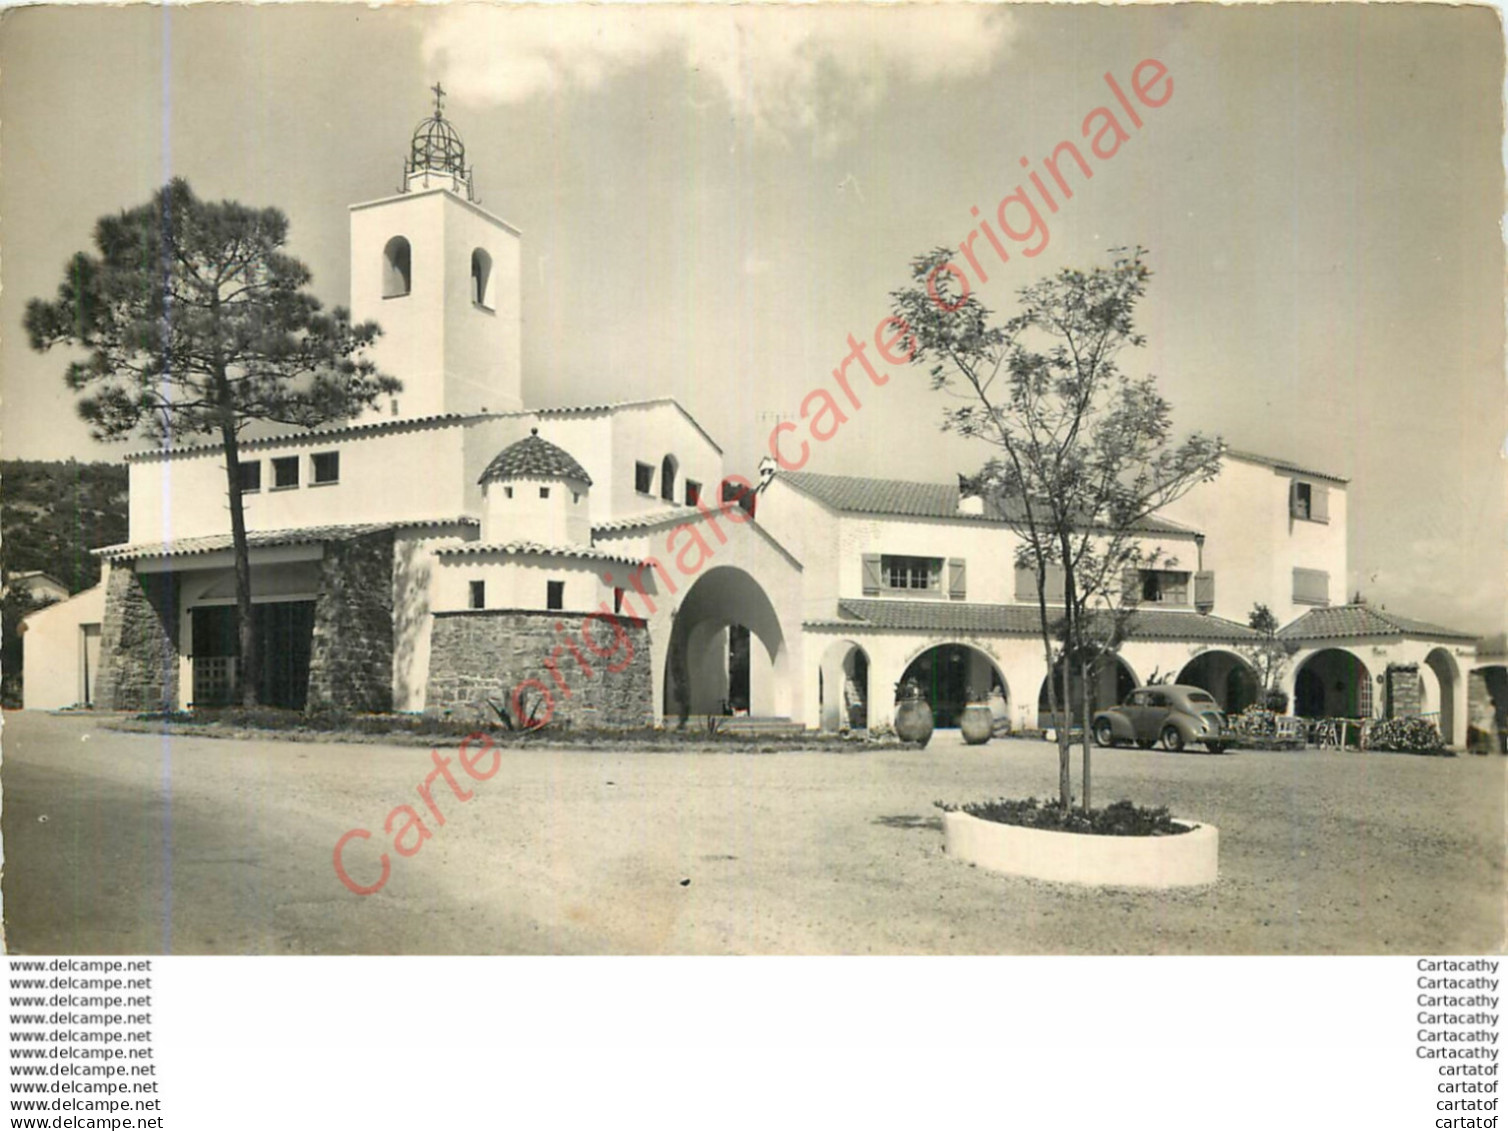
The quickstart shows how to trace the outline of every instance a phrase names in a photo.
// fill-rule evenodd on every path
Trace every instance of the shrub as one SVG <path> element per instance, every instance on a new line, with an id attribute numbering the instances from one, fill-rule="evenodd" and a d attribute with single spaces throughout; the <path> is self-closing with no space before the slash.
<path id="1" fill-rule="evenodd" d="M 1107 836 L 1165 836 L 1182 834 L 1193 830 L 1175 822 L 1166 808 L 1149 809 L 1140 807 L 1127 800 L 1121 800 L 1103 809 L 1080 810 L 1063 808 L 1052 802 L 1044 802 L 1032 797 L 1024 800 L 1008 799 L 954 805 L 938 801 L 935 806 L 945 812 L 960 811 L 974 817 L 1004 824 L 1045 830 Z"/>
<path id="2" fill-rule="evenodd" d="M 1263 699 L 1263 705 L 1265 709 L 1275 714 L 1284 714 L 1288 711 L 1289 699 L 1287 693 L 1276 687 L 1265 692 Z"/>
<path id="3" fill-rule="evenodd" d="M 1377 724 L 1372 728 L 1368 740 L 1368 747 L 1376 750 L 1426 754 L 1439 754 L 1445 752 L 1444 741 L 1438 728 L 1432 720 L 1416 716 L 1409 716 L 1387 720 Z"/>

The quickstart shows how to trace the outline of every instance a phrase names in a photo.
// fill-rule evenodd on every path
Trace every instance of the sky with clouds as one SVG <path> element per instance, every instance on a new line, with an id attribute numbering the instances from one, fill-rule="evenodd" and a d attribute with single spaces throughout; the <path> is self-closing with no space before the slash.
<path id="1" fill-rule="evenodd" d="M 186 176 L 201 196 L 281 206 L 326 303 L 346 300 L 348 204 L 390 194 L 436 78 L 450 91 L 445 110 L 467 143 L 482 204 L 524 231 L 525 401 L 540 406 L 673 394 L 723 443 L 733 470 L 752 470 L 770 433 L 880 320 L 912 257 L 938 244 L 955 246 L 1031 171 L 1099 105 L 1115 106 L 1106 71 L 1126 90 L 1139 61 L 1156 57 L 1172 75 L 1172 96 L 1061 202 L 1040 255 L 987 259 L 984 301 L 1007 310 L 1016 289 L 1051 270 L 1104 262 L 1111 246 L 1145 245 L 1156 277 L 1139 317 L 1150 341 L 1126 365 L 1157 374 L 1180 426 L 1351 477 L 1351 587 L 1397 611 L 1485 633 L 1505 628 L 1505 498 L 1500 29 L 1491 8 L 1404 5 L 667 7 L 634 5 L 527 7 L 202 6 L 7 10 L 0 28 L 0 395 L 0 444 L 8 458 L 113 458 L 73 417 L 59 356 L 30 354 L 18 326 L 26 298 L 53 293 L 68 254 L 87 245 L 96 216 L 143 202 L 170 175 Z M 807 470 L 944 480 L 987 454 L 937 431 L 940 405 L 921 372 L 897 370 L 832 441 L 815 447 Z"/>

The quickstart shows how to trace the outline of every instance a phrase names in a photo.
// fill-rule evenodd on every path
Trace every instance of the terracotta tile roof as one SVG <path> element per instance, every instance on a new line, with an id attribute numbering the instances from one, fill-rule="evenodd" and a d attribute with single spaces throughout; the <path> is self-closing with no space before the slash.
<path id="1" fill-rule="evenodd" d="M 1395 638 L 1411 636 L 1476 642 L 1476 636 L 1437 625 L 1404 617 L 1367 605 L 1350 604 L 1311 609 L 1279 631 L 1281 639 L 1297 642 L 1352 638 Z"/>
<path id="2" fill-rule="evenodd" d="M 510 416 L 525 416 L 530 414 L 520 413 L 445 413 L 419 417 L 387 419 L 357 424 L 335 425 L 312 429 L 299 429 L 262 436 L 249 436 L 241 440 L 239 446 L 243 450 L 255 450 L 301 441 L 316 443 L 342 438 L 388 432 L 408 431 L 450 427 L 455 425 Z M 196 454 L 220 450 L 224 447 L 218 440 L 147 448 L 127 453 L 122 458 L 127 462 Z"/>
<path id="3" fill-rule="evenodd" d="M 575 480 L 590 486 L 592 481 L 589 475 L 569 453 L 540 437 L 537 428 L 532 430 L 530 435 L 506 447 L 490 462 L 479 479 L 479 483 L 515 479 L 558 479 Z"/>
<path id="4" fill-rule="evenodd" d="M 248 546 L 254 548 L 308 544 L 343 540 L 391 529 L 428 526 L 463 525 L 477 526 L 477 520 L 468 517 L 446 519 L 403 521 L 317 526 L 267 531 L 248 531 Z M 227 532 L 223 534 L 177 539 L 165 542 L 115 545 L 98 548 L 90 551 L 104 560 L 117 561 L 164 557 L 183 557 L 206 554 L 233 548 L 232 534 Z"/>
<path id="5" fill-rule="evenodd" d="M 999 524 L 1005 520 L 998 513 L 975 515 L 959 512 L 959 483 L 940 483 L 830 475 L 802 472 L 779 472 L 777 479 L 835 510 L 850 513 L 950 519 Z M 1191 527 L 1153 515 L 1141 523 L 1138 528 L 1147 532 L 1192 536 L 1195 532 Z"/>
<path id="6" fill-rule="evenodd" d="M 606 534 L 651 529 L 658 526 L 694 520 L 702 516 L 697 507 L 677 505 L 673 507 L 608 521 L 593 525 L 593 535 L 601 533 Z"/>
<path id="7" fill-rule="evenodd" d="M 675 408 L 719 454 L 723 454 L 723 450 L 692 415 L 674 397 L 663 397 L 575 406 L 560 406 L 533 410 L 534 414 L 541 418 L 552 416 L 609 414 L 621 409 L 648 407 L 668 404 Z"/>
<path id="8" fill-rule="evenodd" d="M 553 546 L 527 541 L 516 541 L 507 543 L 478 543 L 474 542 L 436 548 L 433 553 L 440 557 L 491 555 L 519 556 L 528 555 L 562 557 L 606 561 L 636 566 L 644 564 L 638 557 L 613 553 L 586 546 Z"/>
<path id="9" fill-rule="evenodd" d="M 1339 484 L 1349 484 L 1349 479 L 1327 472 L 1306 468 L 1286 460 L 1234 449 L 1224 449 L 1223 456 L 1272 468 L 1281 472 L 1312 478 L 1322 479 Z"/>
<path id="10" fill-rule="evenodd" d="M 1036 636 L 1040 634 L 1038 610 L 1032 605 L 1000 605 L 899 599 L 844 599 L 839 601 L 837 619 L 808 621 L 806 627 L 854 627 L 901 631 L 950 632 Z M 1128 635 L 1136 639 L 1205 642 L 1243 643 L 1261 639 L 1258 634 L 1246 626 L 1225 619 L 1189 611 L 1142 609 L 1133 614 Z"/>

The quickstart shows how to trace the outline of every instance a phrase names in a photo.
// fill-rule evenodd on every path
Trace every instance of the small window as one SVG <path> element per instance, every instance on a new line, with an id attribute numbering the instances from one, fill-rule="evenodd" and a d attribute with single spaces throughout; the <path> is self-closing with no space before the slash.
<path id="1" fill-rule="evenodd" d="M 547 582 L 547 610 L 562 610 L 564 606 L 564 596 L 565 582 L 552 580 Z"/>
<path id="2" fill-rule="evenodd" d="M 652 465 L 641 462 L 635 462 L 635 476 L 636 492 L 643 494 L 653 494 L 654 469 Z"/>
<path id="3" fill-rule="evenodd" d="M 1189 573 L 1181 571 L 1142 570 L 1140 574 L 1141 584 L 1141 598 L 1142 602 L 1178 605 L 1188 605 L 1188 587 Z"/>
<path id="4" fill-rule="evenodd" d="M 1167 693 L 1159 691 L 1153 691 L 1148 693 L 1148 705 L 1153 708 L 1167 708 L 1171 706 L 1171 702 Z"/>
<path id="5" fill-rule="evenodd" d="M 411 248 L 408 240 L 401 236 L 394 236 L 385 246 L 383 256 L 383 298 L 392 298 L 406 296 L 411 292 Z"/>
<path id="6" fill-rule="evenodd" d="M 550 496 L 550 488 L 546 487 L 539 487 L 539 495 L 540 499 L 548 499 Z"/>
<path id="7" fill-rule="evenodd" d="M 261 488 L 261 461 L 239 463 L 239 472 L 240 488 L 243 493 L 258 492 Z"/>
<path id="8" fill-rule="evenodd" d="M 331 484 L 339 481 L 339 452 L 334 452 L 314 453 L 311 458 L 312 466 L 312 483 L 317 484 Z"/>
<path id="9" fill-rule="evenodd" d="M 616 588 L 613 590 L 614 596 L 614 614 L 620 614 L 622 610 L 625 593 L 622 588 Z"/>
<path id="10" fill-rule="evenodd" d="M 700 499 L 701 485 L 695 481 L 688 479 L 685 482 L 685 504 L 689 506 L 694 506 L 698 504 Z"/>
<path id="11" fill-rule="evenodd" d="M 1292 516 L 1308 521 L 1312 515 L 1313 498 L 1312 485 L 1304 482 L 1294 483 Z"/>
<path id="12" fill-rule="evenodd" d="M 929 591 L 941 589 L 942 559 L 905 556 L 883 555 L 881 561 L 881 574 L 885 587 L 891 590 L 918 591 Z"/>
<path id="13" fill-rule="evenodd" d="M 474 609 L 485 609 L 485 580 L 474 580 L 469 583 L 469 608 Z"/>
<path id="14" fill-rule="evenodd" d="M 274 489 L 296 488 L 299 484 L 299 457 L 283 457 L 272 460 L 274 475 Z"/>
<path id="15" fill-rule="evenodd" d="M 572 501 L 573 505 L 579 505 L 581 497 L 579 492 L 572 491 Z"/>
<path id="16" fill-rule="evenodd" d="M 505 486 L 504 491 L 505 497 L 509 499 L 513 498 L 513 486 Z"/>
<path id="17" fill-rule="evenodd" d="M 673 455 L 667 455 L 663 459 L 661 467 L 661 496 L 663 500 L 674 503 L 675 495 L 675 482 L 678 471 L 678 462 Z"/>
<path id="18" fill-rule="evenodd" d="M 493 306 L 490 290 L 490 276 L 492 261 L 487 252 L 479 248 L 473 251 L 471 259 L 471 294 L 473 303 L 478 306 L 490 310 Z"/>

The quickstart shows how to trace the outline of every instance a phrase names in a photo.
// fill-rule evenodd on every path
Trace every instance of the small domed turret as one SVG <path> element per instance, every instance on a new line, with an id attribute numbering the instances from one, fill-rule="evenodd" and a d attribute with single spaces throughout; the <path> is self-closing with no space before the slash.
<path id="1" fill-rule="evenodd" d="M 591 545 L 588 494 L 593 480 L 571 454 L 540 437 L 535 427 L 529 435 L 504 449 L 489 464 L 479 479 L 483 492 L 482 542 L 493 544 L 518 541 L 532 541 L 547 545 Z"/>

